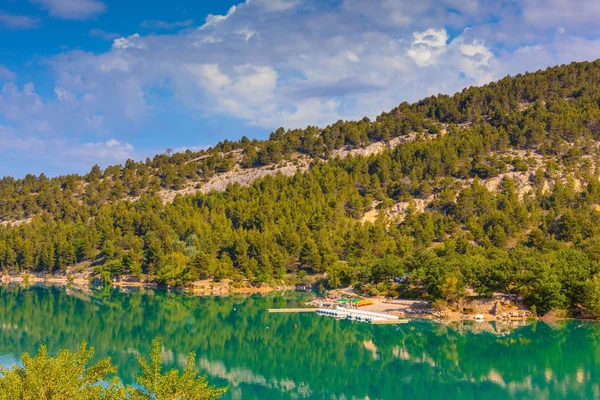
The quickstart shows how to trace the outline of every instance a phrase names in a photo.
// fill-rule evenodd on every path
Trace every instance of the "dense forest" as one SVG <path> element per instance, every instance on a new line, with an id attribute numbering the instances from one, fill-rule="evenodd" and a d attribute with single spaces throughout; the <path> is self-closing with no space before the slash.
<path id="1" fill-rule="evenodd" d="M 372 121 L 338 122 L 325 128 L 309 127 L 303 130 L 277 130 L 266 140 L 226 141 L 204 151 L 159 155 L 142 163 L 131 161 L 102 170 L 96 166 L 85 176 L 2 178 L 0 185 L 0 265 L 6 273 L 33 272 L 66 272 L 91 263 L 106 280 L 119 275 L 145 275 L 161 284 L 182 285 L 201 278 L 248 280 L 254 285 L 313 274 L 326 274 L 328 287 L 355 285 L 366 293 L 454 301 L 465 295 L 466 286 L 483 296 L 499 290 L 519 295 L 540 314 L 555 309 L 567 309 L 588 315 L 600 315 L 600 97 L 600 61 L 570 64 L 504 79 L 482 87 L 470 87 L 452 96 L 433 96 L 413 104 L 403 103 Z M 229 171 L 281 165 L 300 158 L 310 159 L 310 169 L 292 176 L 274 175 L 258 179 L 248 186 L 232 184 L 225 190 L 176 197 L 172 203 L 164 203 L 158 194 L 162 190 L 177 190 L 191 183 L 200 186 L 213 176 Z M 377 141 L 387 144 L 386 149 L 370 156 L 338 157 L 336 151 L 366 148 Z"/>

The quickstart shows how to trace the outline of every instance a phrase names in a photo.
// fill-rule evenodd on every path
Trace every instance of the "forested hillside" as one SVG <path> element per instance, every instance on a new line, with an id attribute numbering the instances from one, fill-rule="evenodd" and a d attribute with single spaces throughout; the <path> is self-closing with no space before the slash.
<path id="1" fill-rule="evenodd" d="M 566 308 L 600 316 L 600 61 L 571 64 L 505 79 L 482 87 L 469 88 L 452 96 L 437 95 L 413 104 L 402 104 L 372 121 L 340 122 L 327 127 L 273 132 L 269 140 L 224 142 L 201 152 L 158 156 L 154 159 L 101 169 L 95 166 L 86 176 L 5 178 L 0 181 L 0 263 L 5 272 L 36 271 L 59 272 L 80 263 L 95 263 L 98 273 L 148 275 L 160 283 L 184 284 L 200 278 L 245 280 L 262 284 L 291 274 L 327 273 L 329 287 L 357 284 L 366 292 L 454 301 L 469 287 L 484 295 L 499 290 L 519 294 L 539 312 Z M 165 201 L 160 192 L 197 188 L 220 174 L 258 169 L 275 171 L 286 165 L 299 166 L 294 175 L 274 174 L 257 179 L 248 186 L 233 184 L 223 191 L 191 190 L 192 194 Z M 383 142 L 382 150 L 367 156 L 349 156 L 353 150 L 367 148 Z M 407 281 L 393 285 L 390 278 L 407 274 Z"/>

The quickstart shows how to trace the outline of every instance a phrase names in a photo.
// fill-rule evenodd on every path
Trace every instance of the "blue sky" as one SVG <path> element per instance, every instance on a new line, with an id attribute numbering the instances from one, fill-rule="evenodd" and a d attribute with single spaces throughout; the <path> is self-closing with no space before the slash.
<path id="1" fill-rule="evenodd" d="M 504 76 L 573 61 L 592 60 L 600 57 L 600 2 L 593 0 L 419 0 L 329 0 L 164 1 L 64 0 L 3 0 L 0 4 L 0 175 L 22 176 L 28 173 L 53 175 L 87 171 L 94 164 L 107 165 L 122 162 L 128 158 L 143 159 L 170 148 L 181 150 L 202 148 L 227 138 L 238 139 L 242 136 L 264 138 L 277 127 L 294 128 L 377 115 L 404 101 L 414 101 L 431 94 L 451 93 L 471 85 L 480 85 Z"/>

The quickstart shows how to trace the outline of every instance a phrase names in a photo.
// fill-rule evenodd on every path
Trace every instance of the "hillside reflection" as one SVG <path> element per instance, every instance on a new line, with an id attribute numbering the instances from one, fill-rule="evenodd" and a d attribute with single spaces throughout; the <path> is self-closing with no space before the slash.
<path id="1" fill-rule="evenodd" d="M 83 339 L 95 347 L 98 357 L 110 356 L 120 369 L 121 379 L 130 383 L 137 372 L 136 356 L 148 354 L 152 338 L 159 336 L 163 339 L 165 359 L 170 366 L 181 366 L 190 351 L 195 351 L 202 371 L 215 383 L 231 385 L 227 398 L 260 399 L 316 398 L 339 399 L 426 399 L 575 398 L 589 399 L 600 398 L 600 324 L 574 322 L 554 324 L 537 323 L 509 330 L 501 326 L 449 326 L 419 321 L 397 326 L 374 326 L 318 317 L 310 314 L 268 314 L 265 309 L 297 304 L 302 300 L 294 293 L 247 297 L 199 298 L 161 291 L 137 291 L 126 293 L 110 290 L 88 292 L 59 288 L 0 286 L 0 364 L 11 364 L 21 352 L 34 352 L 39 342 L 45 342 L 51 352 L 66 347 L 74 350 Z"/>

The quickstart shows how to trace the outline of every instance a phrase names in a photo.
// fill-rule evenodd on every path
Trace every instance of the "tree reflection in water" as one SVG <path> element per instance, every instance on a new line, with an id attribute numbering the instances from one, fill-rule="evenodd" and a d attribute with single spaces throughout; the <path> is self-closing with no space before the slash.
<path id="1" fill-rule="evenodd" d="M 582 398 L 589 399 L 600 398 L 600 324 L 573 322 L 549 324 L 539 322 L 509 331 L 501 327 L 463 324 L 447 326 L 421 321 L 399 326 L 376 326 L 324 318 L 309 314 L 267 314 L 266 309 L 301 304 L 301 295 L 292 293 L 245 297 L 201 298 L 163 291 L 142 290 L 125 293 L 108 289 L 87 292 L 62 288 L 3 286 L 0 290 L 0 363 L 9 364 L 24 352 L 35 352 L 38 344 L 43 341 L 51 352 L 64 348 L 74 350 L 83 339 L 96 348 L 96 357 L 110 356 L 124 381 L 130 383 L 138 371 L 137 354 L 148 355 L 153 337 L 161 337 L 164 345 L 163 354 L 169 366 L 182 366 L 188 353 L 196 352 L 202 372 L 208 374 L 212 383 L 231 386 L 226 398 L 261 399 L 315 398 L 426 399 Z"/>

